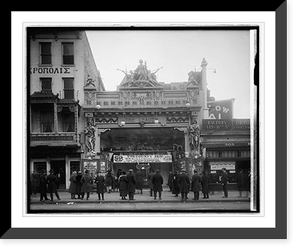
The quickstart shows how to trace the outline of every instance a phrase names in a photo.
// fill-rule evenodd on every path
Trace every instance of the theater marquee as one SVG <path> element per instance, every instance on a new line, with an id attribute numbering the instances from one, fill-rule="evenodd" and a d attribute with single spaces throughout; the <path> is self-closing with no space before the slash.
<path id="1" fill-rule="evenodd" d="M 114 163 L 171 163 L 172 161 L 172 155 L 114 155 L 113 160 Z"/>

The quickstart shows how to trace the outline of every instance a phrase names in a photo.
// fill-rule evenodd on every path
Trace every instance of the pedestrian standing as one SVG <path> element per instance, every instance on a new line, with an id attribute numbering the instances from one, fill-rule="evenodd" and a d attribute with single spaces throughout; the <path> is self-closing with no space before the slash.
<path id="1" fill-rule="evenodd" d="M 31 186 L 31 194 L 33 194 L 35 196 L 38 191 L 39 187 L 39 176 L 37 172 L 35 170 L 31 175 L 31 180 L 30 178 Z"/>
<path id="2" fill-rule="evenodd" d="M 227 185 L 228 175 L 226 169 L 227 168 L 222 168 L 221 183 L 223 190 L 224 194 L 223 198 L 228 198 L 228 194 Z"/>
<path id="3" fill-rule="evenodd" d="M 182 202 L 186 202 L 187 198 L 188 198 L 187 195 L 189 191 L 190 182 L 185 170 L 182 170 L 182 172 L 180 176 L 179 177 L 179 186 L 181 194 L 181 198 Z"/>
<path id="4" fill-rule="evenodd" d="M 173 179 L 174 175 L 172 171 L 171 170 L 168 177 L 168 181 L 167 184 L 169 187 L 169 191 L 172 192 L 173 183 Z"/>
<path id="5" fill-rule="evenodd" d="M 60 200 L 60 199 L 57 189 L 58 180 L 56 176 L 53 174 L 53 170 L 50 170 L 50 174 L 47 176 L 48 186 L 48 190 L 50 194 L 50 198 L 52 202 L 53 200 L 53 193 L 54 193 L 57 199 Z"/>
<path id="6" fill-rule="evenodd" d="M 244 197 L 249 198 L 251 197 L 251 191 L 250 187 L 251 181 L 251 173 L 249 169 L 248 172 L 246 176 L 245 177 L 245 184 L 246 196 Z"/>
<path id="7" fill-rule="evenodd" d="M 114 179 L 112 175 L 111 170 L 108 170 L 108 171 L 105 177 L 105 182 L 106 188 L 108 193 L 111 193 L 113 184 L 114 180 L 113 182 Z"/>
<path id="8" fill-rule="evenodd" d="M 40 201 L 49 200 L 47 197 L 47 179 L 45 170 L 42 170 L 41 174 L 39 178 L 39 187 L 40 197 Z"/>
<path id="9" fill-rule="evenodd" d="M 153 193 L 153 186 L 152 179 L 154 175 L 153 171 L 151 168 L 148 175 L 148 186 L 150 190 L 150 197 L 152 197 Z"/>
<path id="10" fill-rule="evenodd" d="M 127 176 L 128 182 L 128 186 L 129 200 L 134 200 L 134 196 L 135 190 L 136 181 L 134 176 L 133 171 L 132 169 L 129 169 L 129 174 Z"/>
<path id="11" fill-rule="evenodd" d="M 78 173 L 76 177 L 76 190 L 75 194 L 77 194 L 79 200 L 81 198 L 81 194 L 82 180 L 81 182 L 82 176 L 82 172 L 80 171 L 78 171 Z"/>
<path id="12" fill-rule="evenodd" d="M 90 177 L 89 172 L 90 171 L 86 170 L 84 175 L 82 176 L 81 180 L 82 184 L 81 191 L 81 198 L 83 201 L 85 193 L 87 193 L 87 198 L 86 198 L 88 201 L 90 194 L 90 193 L 92 190 L 92 186 L 93 180 L 91 176 Z"/>
<path id="13" fill-rule="evenodd" d="M 136 189 L 141 191 L 141 194 L 143 194 L 143 181 L 144 183 L 143 176 L 141 170 L 137 170 L 136 175 Z"/>
<path id="14" fill-rule="evenodd" d="M 163 199 L 162 198 L 162 192 L 163 188 L 162 190 L 163 179 L 162 175 L 159 172 L 161 171 L 157 170 L 156 169 L 156 174 L 154 175 L 152 179 L 154 195 L 154 199 L 156 199 L 157 195 L 157 191 L 159 194 L 159 200 Z"/>
<path id="15" fill-rule="evenodd" d="M 242 197 L 242 193 L 245 189 L 245 174 L 244 174 L 242 169 L 241 169 L 238 174 L 237 177 L 237 186 L 238 184 L 239 197 Z"/>
<path id="16" fill-rule="evenodd" d="M 203 171 L 203 175 L 201 179 L 202 186 L 203 198 L 209 198 L 209 176 L 208 176 L 206 171 Z"/>
<path id="17" fill-rule="evenodd" d="M 71 176 L 69 180 L 70 181 L 69 192 L 71 195 L 71 199 L 75 199 L 76 191 L 76 182 L 77 172 L 75 171 L 73 171 Z"/>
<path id="18" fill-rule="evenodd" d="M 99 171 L 97 174 L 97 176 L 95 180 L 96 185 L 97 183 L 97 188 L 98 200 L 100 200 L 101 199 L 100 194 L 102 197 L 102 200 L 104 200 L 105 186 L 105 180 L 104 175 L 103 177 Z"/>
<path id="19" fill-rule="evenodd" d="M 128 189 L 128 179 L 126 175 L 126 172 L 124 171 L 122 171 L 122 173 L 119 177 L 119 186 L 120 196 L 122 200 L 126 200 L 127 193 Z"/>
<path id="20" fill-rule="evenodd" d="M 192 176 L 191 187 L 191 191 L 195 192 L 194 193 L 194 197 L 193 199 L 194 201 L 199 200 L 199 194 L 201 193 L 199 193 L 201 189 L 201 182 L 200 177 L 197 170 L 194 170 L 194 175 Z"/>
<path id="21" fill-rule="evenodd" d="M 173 177 L 172 184 L 173 185 L 172 188 L 172 194 L 175 194 L 175 197 L 178 197 L 179 192 L 180 194 L 179 179 L 180 176 L 177 171 L 175 171 L 175 173 Z"/>

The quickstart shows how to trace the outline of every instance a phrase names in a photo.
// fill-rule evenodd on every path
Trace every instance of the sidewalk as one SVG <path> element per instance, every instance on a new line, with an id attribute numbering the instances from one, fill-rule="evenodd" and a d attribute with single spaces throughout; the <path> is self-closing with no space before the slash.
<path id="1" fill-rule="evenodd" d="M 77 203 L 75 204 L 86 203 L 126 203 L 130 202 L 134 203 L 159 202 L 175 202 L 181 203 L 181 197 L 180 193 L 177 198 L 175 195 L 168 191 L 168 188 L 164 188 L 164 190 L 162 193 L 162 200 L 154 199 L 154 197 L 150 197 L 150 193 L 149 189 L 143 189 L 143 194 L 140 194 L 140 191 L 135 193 L 134 200 L 129 201 L 127 195 L 127 200 L 122 200 L 118 192 L 104 193 L 104 200 L 99 201 L 98 196 L 96 192 L 91 192 L 89 200 L 86 200 L 86 193 L 84 199 L 85 200 L 77 199 L 71 199 L 71 195 L 68 191 L 64 190 L 59 190 L 58 193 L 61 200 L 57 200 L 55 195 L 53 195 L 53 202 L 47 201 L 41 202 L 39 192 L 35 196 L 31 196 L 31 204 L 50 204 L 61 203 L 70 204 Z M 203 199 L 202 193 L 200 193 L 200 200 L 196 202 L 200 202 L 236 202 L 250 202 L 250 198 L 245 198 L 245 192 L 243 192 L 243 197 L 239 197 L 239 191 L 228 191 L 229 198 L 223 198 L 223 191 L 215 191 L 214 194 L 209 194 L 209 199 Z M 195 202 L 193 199 L 194 195 L 192 191 L 188 194 L 188 198 L 187 202 Z M 47 197 L 50 199 L 49 193 L 47 193 Z"/>

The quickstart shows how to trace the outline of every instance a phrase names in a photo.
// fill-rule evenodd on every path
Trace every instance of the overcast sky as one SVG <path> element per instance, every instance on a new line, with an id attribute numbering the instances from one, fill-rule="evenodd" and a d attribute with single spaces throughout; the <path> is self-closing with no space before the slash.
<path id="1" fill-rule="evenodd" d="M 127 71 L 136 69 L 141 58 L 147 62 L 147 69 L 154 70 L 160 67 L 164 67 L 157 74 L 157 81 L 166 83 L 188 81 L 188 72 L 201 69 L 201 62 L 204 57 L 208 63 L 207 82 L 212 96 L 219 100 L 235 98 L 234 107 L 234 118 L 250 118 L 250 32 L 246 30 L 244 31 L 229 30 L 219 31 L 214 30 L 202 31 L 181 30 L 171 31 L 129 31 L 124 30 L 120 31 L 86 31 L 96 64 L 103 79 L 104 84 L 107 91 L 115 91 L 117 86 L 122 80 L 125 74 L 116 69 L 128 70 Z M 212 70 L 216 68 L 216 73 Z"/>

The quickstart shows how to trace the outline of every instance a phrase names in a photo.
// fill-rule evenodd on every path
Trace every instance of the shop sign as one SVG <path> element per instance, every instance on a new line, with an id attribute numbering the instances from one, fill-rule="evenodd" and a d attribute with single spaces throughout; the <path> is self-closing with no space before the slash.
<path id="1" fill-rule="evenodd" d="M 154 124 L 156 119 L 161 123 L 164 124 L 166 124 L 166 118 L 164 117 L 156 117 L 155 115 L 153 116 L 143 116 L 137 117 L 131 116 L 127 116 L 123 118 L 121 115 L 119 118 L 119 123 L 123 120 L 124 120 L 126 124 L 137 124 L 143 122 L 143 123 L 147 123 Z"/>
<path id="2" fill-rule="evenodd" d="M 226 168 L 226 170 L 235 170 L 235 162 L 233 161 L 222 161 L 224 162 L 219 161 L 217 162 L 209 162 L 209 163 L 211 170 L 221 170 L 222 168 Z"/>
<path id="3" fill-rule="evenodd" d="M 235 119 L 233 120 L 232 129 L 235 130 L 250 130 L 250 119 Z"/>
<path id="4" fill-rule="evenodd" d="M 171 163 L 172 161 L 172 155 L 114 155 L 113 158 L 113 162 L 116 163 Z"/>
<path id="5" fill-rule="evenodd" d="M 71 74 L 71 68 L 69 67 L 34 67 L 30 68 L 30 74 Z"/>
<path id="6" fill-rule="evenodd" d="M 222 119 L 224 120 L 216 119 L 203 119 L 202 122 L 202 126 L 203 130 L 231 130 L 232 128 L 232 120 L 228 119 Z"/>

